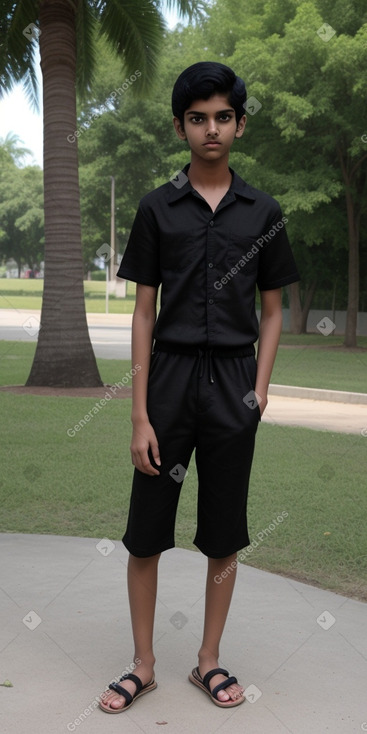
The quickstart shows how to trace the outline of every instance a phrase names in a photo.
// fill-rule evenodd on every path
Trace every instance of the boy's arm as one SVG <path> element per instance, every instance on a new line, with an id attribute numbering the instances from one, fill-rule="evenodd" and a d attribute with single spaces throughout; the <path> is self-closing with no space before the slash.
<path id="1" fill-rule="evenodd" d="M 276 355 L 282 327 L 282 315 L 281 288 L 273 290 L 265 290 L 260 292 L 261 298 L 261 313 L 259 329 L 259 336 L 257 356 L 257 373 L 255 391 L 261 398 L 259 401 L 260 414 L 262 415 L 266 407 L 268 401 L 267 396 L 268 388 Z"/>
<path id="2" fill-rule="evenodd" d="M 132 365 L 140 365 L 140 370 L 134 375 L 132 383 L 132 413 L 131 417 L 133 426 L 132 442 L 130 446 L 132 462 L 137 469 L 149 475 L 158 475 L 159 471 L 153 467 L 149 459 L 148 450 L 150 448 L 155 463 L 160 465 L 159 449 L 157 439 L 153 428 L 149 421 L 147 410 L 147 387 L 152 345 L 152 336 L 156 318 L 156 310 L 157 288 L 145 285 L 137 284 L 136 293 L 136 303 L 132 323 Z"/>

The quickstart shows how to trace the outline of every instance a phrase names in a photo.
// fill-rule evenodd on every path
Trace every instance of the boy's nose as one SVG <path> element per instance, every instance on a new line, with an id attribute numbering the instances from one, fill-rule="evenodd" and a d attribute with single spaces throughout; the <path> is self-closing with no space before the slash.
<path id="1" fill-rule="evenodd" d="M 206 133 L 208 135 L 216 135 L 218 134 L 218 130 L 217 126 L 216 121 L 210 121 L 209 119 L 208 124 L 208 125 Z"/>

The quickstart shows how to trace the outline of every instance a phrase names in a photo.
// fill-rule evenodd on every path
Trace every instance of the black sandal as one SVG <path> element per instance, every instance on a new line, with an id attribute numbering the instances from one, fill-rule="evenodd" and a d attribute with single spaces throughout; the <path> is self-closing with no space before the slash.
<path id="1" fill-rule="evenodd" d="M 225 708 L 239 705 L 245 701 L 245 697 L 243 695 L 233 702 L 230 698 L 228 702 L 220 701 L 217 697 L 217 693 L 222 690 L 233 684 L 237 684 L 238 682 L 234 676 L 228 677 L 228 679 L 214 687 L 212 691 L 210 689 L 209 682 L 215 675 L 220 674 L 227 676 L 229 676 L 229 672 L 221 668 L 214 669 L 205 674 L 203 679 L 201 676 L 197 666 L 188 677 L 191 682 L 209 695 L 215 705 Z"/>
<path id="2" fill-rule="evenodd" d="M 127 680 L 132 680 L 136 686 L 136 690 L 133 695 L 128 691 L 117 683 L 110 683 L 109 688 L 125 698 L 125 704 L 119 708 L 112 708 L 108 705 L 104 705 L 102 700 L 99 701 L 99 707 L 107 713 L 117 714 L 125 711 L 130 708 L 136 699 L 148 692 L 155 689 L 158 686 L 153 677 L 149 684 L 143 685 L 139 677 L 131 673 L 125 675 L 120 678 L 120 681 Z"/>

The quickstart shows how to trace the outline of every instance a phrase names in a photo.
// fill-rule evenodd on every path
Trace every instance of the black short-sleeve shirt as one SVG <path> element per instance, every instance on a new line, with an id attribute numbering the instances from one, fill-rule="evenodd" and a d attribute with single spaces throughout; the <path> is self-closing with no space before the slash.
<path id="1" fill-rule="evenodd" d="M 258 322 L 255 309 L 256 283 L 260 291 L 275 289 L 300 280 L 285 229 L 286 220 L 277 201 L 267 194 L 250 186 L 231 169 L 232 183 L 214 213 L 207 202 L 191 185 L 187 177 L 188 165 L 176 177 L 143 197 L 139 205 L 125 252 L 117 276 L 156 288 L 161 285 L 161 305 L 153 334 L 154 339 L 168 344 L 197 346 L 204 348 L 239 348 L 251 346 L 258 339 Z"/>

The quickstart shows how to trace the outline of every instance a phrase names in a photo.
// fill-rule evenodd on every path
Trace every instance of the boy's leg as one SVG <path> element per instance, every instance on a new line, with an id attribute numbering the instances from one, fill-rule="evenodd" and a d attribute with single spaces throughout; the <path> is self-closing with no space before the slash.
<path id="1" fill-rule="evenodd" d="M 157 589 L 158 563 L 160 554 L 144 558 L 137 557 L 130 554 L 128 564 L 128 572 L 127 577 L 131 619 L 135 650 L 134 659 L 136 666 L 133 673 L 139 677 L 143 685 L 148 683 L 153 679 L 155 658 L 153 651 L 153 631 Z M 114 709 L 124 708 L 125 698 L 113 691 L 109 691 L 101 697 L 104 703 Z M 121 684 L 133 696 L 136 690 L 134 681 L 126 680 Z"/>
<path id="2" fill-rule="evenodd" d="M 218 662 L 219 654 L 219 647 L 231 600 L 236 577 L 236 563 L 237 553 L 225 558 L 219 559 L 208 558 L 208 567 L 206 587 L 205 620 L 202 644 L 198 653 L 199 671 L 202 679 L 207 672 L 220 666 Z M 235 700 L 241 696 L 244 689 L 240 684 L 233 684 L 217 693 L 217 698 L 221 701 Z M 211 690 L 220 683 L 226 680 L 225 676 L 218 674 L 211 679 L 209 684 Z M 220 574 L 231 566 L 232 571 L 222 575 Z M 217 583 L 220 577 L 222 582 Z"/>
<path id="3" fill-rule="evenodd" d="M 204 632 L 202 644 L 199 651 L 199 672 L 202 678 L 209 670 L 218 667 L 219 646 L 230 604 L 236 576 L 238 550 L 250 544 L 247 529 L 247 494 L 256 434 L 260 415 L 258 409 L 249 408 L 246 401 L 248 394 L 254 390 L 256 375 L 256 363 L 253 356 L 212 359 L 212 371 L 214 382 L 208 379 L 208 370 L 204 369 L 199 388 L 201 407 L 196 455 L 199 482 L 198 501 L 198 525 L 194 543 L 208 558 L 208 567 Z M 237 683 L 217 693 L 217 698 L 224 702 L 240 698 L 244 688 Z M 209 683 L 210 689 L 226 680 L 224 675 L 213 676 Z"/>

